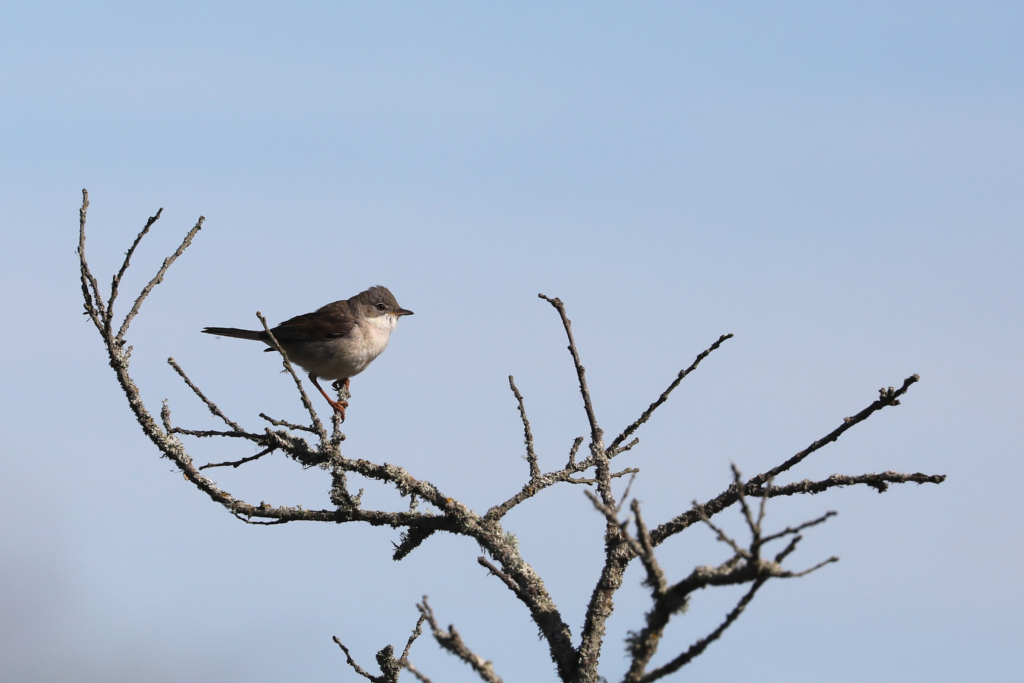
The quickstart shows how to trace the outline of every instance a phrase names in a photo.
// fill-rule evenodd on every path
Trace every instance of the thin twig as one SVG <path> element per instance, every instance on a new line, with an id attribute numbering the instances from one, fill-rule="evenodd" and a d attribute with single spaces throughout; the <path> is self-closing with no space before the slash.
<path id="1" fill-rule="evenodd" d="M 677 671 L 702 653 L 711 643 L 720 638 L 724 631 L 732 625 L 752 600 L 757 592 L 768 579 L 759 579 L 754 582 L 751 588 L 741 599 L 720 625 L 707 636 L 697 641 L 686 651 L 668 663 L 646 674 L 635 679 L 626 678 L 626 680 L 635 680 L 639 683 L 649 683 Z"/>
<path id="2" fill-rule="evenodd" d="M 737 542 L 729 536 L 720 528 L 713 523 L 702 510 L 702 506 L 697 503 L 697 501 L 693 501 L 694 508 L 699 512 L 701 521 L 715 532 L 718 540 L 730 546 L 734 551 L 737 556 L 743 557 L 749 559 L 750 553 L 745 549 L 739 546 Z"/>
<path id="3" fill-rule="evenodd" d="M 608 449 L 608 457 L 612 458 L 621 454 L 629 451 L 639 443 L 639 438 L 635 438 L 624 446 L 620 446 Z"/>
<path id="4" fill-rule="evenodd" d="M 780 578 L 799 578 L 807 575 L 829 564 L 834 563 L 839 561 L 839 557 L 833 556 L 819 563 L 804 571 L 793 573 L 787 573 L 780 576 Z"/>
<path id="5" fill-rule="evenodd" d="M 83 201 L 80 210 L 80 228 L 78 252 L 80 263 L 80 276 L 85 310 L 92 320 L 98 331 L 106 338 L 108 331 L 106 325 L 108 316 L 96 278 L 92 275 L 87 262 L 85 251 L 87 210 L 89 206 L 88 190 L 82 189 Z"/>
<path id="6" fill-rule="evenodd" d="M 922 484 L 926 483 L 939 484 L 946 480 L 946 475 L 927 475 L 919 472 L 908 474 L 891 471 L 880 473 L 872 473 L 854 476 L 835 474 L 824 480 L 818 481 L 804 480 L 782 486 L 773 486 L 766 489 L 768 497 L 786 496 L 803 493 L 817 494 L 834 487 L 842 487 L 863 484 L 867 485 L 882 493 L 888 489 L 889 484 L 912 483 Z M 750 495 L 764 495 L 753 491 Z"/>
<path id="7" fill-rule="evenodd" d="M 742 479 L 742 474 L 735 464 L 731 464 L 731 469 L 734 479 L 733 486 L 735 487 L 742 512 L 753 537 L 758 540 L 761 531 L 754 519 L 752 511 L 747 502 Z"/>
<path id="8" fill-rule="evenodd" d="M 278 525 L 287 523 L 295 520 L 287 519 L 279 519 L 271 521 L 254 521 L 249 518 L 237 513 L 233 513 L 236 518 L 245 523 L 251 525 Z"/>
<path id="9" fill-rule="evenodd" d="M 750 483 L 758 486 L 781 473 L 790 469 L 808 456 L 826 445 L 835 441 L 845 432 L 868 418 L 874 413 L 888 406 L 895 406 L 900 404 L 899 398 L 906 393 L 910 386 L 919 381 L 919 375 L 915 374 L 904 380 L 903 384 L 898 390 L 891 387 L 879 390 L 879 398 L 866 408 L 852 417 L 844 418 L 843 424 L 821 439 L 817 440 L 805 449 L 799 452 L 780 465 L 751 479 Z"/>
<path id="10" fill-rule="evenodd" d="M 830 512 L 802 524 L 768 536 L 763 536 L 761 526 L 753 517 L 749 508 L 742 512 L 751 536 L 749 548 L 744 548 L 709 520 L 702 506 L 694 501 L 693 513 L 715 532 L 719 540 L 730 546 L 735 555 L 717 567 L 702 566 L 694 569 L 689 576 L 670 587 L 659 592 L 652 591 L 654 605 L 645 617 L 645 627 L 638 632 L 632 632 L 627 640 L 632 661 L 625 680 L 632 683 L 656 679 L 678 669 L 700 653 L 729 626 L 756 591 L 757 585 L 771 578 L 798 578 L 839 559 L 832 557 L 802 572 L 793 572 L 782 568 L 781 562 L 794 551 L 801 538 L 799 531 L 822 523 L 835 514 Z M 657 648 L 666 627 L 672 617 L 687 606 L 689 598 L 694 592 L 709 586 L 735 585 L 754 581 L 755 587 L 720 627 L 707 638 L 701 640 L 673 662 L 648 674 L 644 673 Z M 766 543 L 790 535 L 795 537 L 772 561 L 761 559 L 761 549 Z M 653 547 L 644 527 L 638 522 L 638 528 L 641 538 L 639 555 L 653 557 Z M 733 484 L 729 490 L 736 490 L 741 479 L 738 469 L 733 466 Z M 648 578 L 648 584 L 657 584 L 658 574 Z M 738 501 L 746 505 L 743 492 L 737 492 Z M 639 507 L 634 504 L 634 512 L 639 513 Z"/>
<path id="11" fill-rule="evenodd" d="M 245 430 L 235 422 L 231 420 L 223 413 L 219 407 L 206 397 L 203 393 L 189 378 L 173 357 L 169 357 L 167 362 L 184 381 L 186 384 L 207 407 L 212 414 L 218 417 L 236 432 L 244 432 Z"/>
<path id="12" fill-rule="evenodd" d="M 406 669 L 422 683 L 432 683 L 431 679 L 418 670 L 407 658 L 400 661 L 401 666 Z"/>
<path id="13" fill-rule="evenodd" d="M 616 507 L 616 514 L 622 511 L 621 510 L 629 496 L 631 488 L 636 478 L 637 470 L 631 474 L 631 476 L 623 493 L 620 497 L 620 501 Z"/>
<path id="14" fill-rule="evenodd" d="M 655 410 L 667 401 L 668 397 L 679 385 L 685 377 L 695 370 L 702 360 L 720 347 L 722 343 L 735 336 L 729 333 L 723 335 L 707 349 L 697 356 L 694 362 L 687 368 L 679 372 L 676 378 L 660 396 L 660 397 L 649 406 L 636 421 L 629 426 L 618 436 L 612 442 L 609 447 L 609 451 L 613 451 L 627 438 L 631 435 L 641 426 L 646 423 Z"/>
<path id="15" fill-rule="evenodd" d="M 509 384 L 515 398 L 517 399 L 519 412 L 524 426 L 524 438 L 527 452 L 526 456 L 529 466 L 530 478 L 535 480 L 540 474 L 540 469 L 538 463 L 538 458 L 534 449 L 534 443 L 529 421 L 526 412 L 523 397 L 515 385 L 513 376 L 509 375 Z"/>
<path id="16" fill-rule="evenodd" d="M 766 514 L 767 496 L 762 496 L 759 508 L 757 520 L 757 525 L 758 529 L 761 529 Z M 770 488 L 774 480 L 770 478 L 766 483 L 766 487 Z"/>
<path id="17" fill-rule="evenodd" d="M 302 402 L 309 414 L 311 418 L 315 432 L 320 438 L 322 443 L 328 443 L 328 438 L 321 422 L 308 396 L 285 351 L 274 335 L 262 313 L 258 312 L 256 314 L 267 334 L 273 348 L 279 352 L 282 358 L 284 367 L 293 379 L 300 394 Z"/>
<path id="18" fill-rule="evenodd" d="M 780 465 L 750 479 L 743 487 L 747 495 L 762 495 L 762 486 L 780 473 L 788 470 L 817 450 L 836 440 L 846 431 L 885 407 L 899 405 L 899 399 L 911 385 L 919 380 L 919 376 L 915 374 L 905 380 L 902 387 L 897 390 L 892 388 L 880 390 L 880 398 L 853 417 L 845 418 L 842 425 L 796 454 Z M 904 475 L 897 473 L 885 473 L 881 475 L 864 475 L 858 478 L 844 478 L 832 483 L 833 478 L 817 483 L 807 481 L 789 485 L 777 490 L 773 488 L 770 496 L 798 493 L 816 493 L 831 487 L 864 482 L 882 492 L 886 490 L 888 482 L 899 483 L 914 481 L 921 483 L 942 483 L 946 475 Z M 691 509 L 660 525 L 652 531 L 652 541 L 656 547 L 670 536 L 678 533 L 699 520 L 699 515 Z M 738 489 L 733 485 L 702 505 L 703 510 L 710 517 L 735 503 L 739 500 Z"/>
<path id="19" fill-rule="evenodd" d="M 245 463 L 256 460 L 274 451 L 278 446 L 272 446 L 252 456 L 235 461 L 230 461 L 218 463 L 209 463 L 198 468 L 200 470 L 211 468 L 229 466 L 236 468 Z"/>
<path id="20" fill-rule="evenodd" d="M 595 668 L 599 657 L 606 622 L 612 612 L 612 595 L 622 584 L 622 572 L 615 539 L 622 536 L 618 526 L 608 520 L 605 531 L 605 559 L 604 566 L 587 607 L 578 651 L 578 659 L 585 668 Z M 549 302 L 559 312 L 569 343 L 569 349 L 577 374 L 580 390 L 591 431 L 591 455 L 589 459 L 596 468 L 594 479 L 603 504 L 611 509 L 616 505 L 611 486 L 611 476 L 608 453 L 603 444 L 603 431 L 598 423 L 585 376 L 585 369 L 581 361 L 564 305 L 560 299 L 538 294 L 539 298 Z"/>
<path id="21" fill-rule="evenodd" d="M 465 643 L 453 625 L 449 625 L 447 630 L 442 629 L 436 619 L 425 595 L 421 604 L 417 605 L 423 617 L 428 621 L 435 639 L 441 647 L 457 657 L 470 666 L 482 680 L 488 683 L 504 683 L 494 670 L 492 662 L 474 653 Z"/>
<path id="22" fill-rule="evenodd" d="M 415 641 L 422 633 L 422 625 L 426 619 L 426 615 L 421 613 L 413 630 L 413 631 L 408 640 L 405 648 L 400 659 L 402 661 L 407 660 L 412 646 Z"/>
<path id="23" fill-rule="evenodd" d="M 664 572 L 657 561 L 647 528 L 641 515 L 639 501 L 634 499 L 631 504 L 631 510 L 634 516 L 634 520 L 637 531 L 637 542 L 640 547 L 639 556 L 647 574 L 645 582 L 651 590 L 655 599 L 661 597 L 667 589 L 667 582 Z"/>
<path id="24" fill-rule="evenodd" d="M 141 241 L 149 231 L 152 226 L 161 216 L 163 210 L 162 206 L 156 214 L 148 219 L 144 227 L 137 236 L 134 242 L 126 253 L 124 261 L 116 275 L 112 278 L 111 292 L 108 304 L 108 311 L 109 311 L 107 332 L 110 333 L 109 324 L 113 317 L 113 305 L 118 294 L 120 283 L 130 264 L 130 260 Z"/>
<path id="25" fill-rule="evenodd" d="M 521 593 L 521 589 L 516 582 L 483 556 L 478 556 L 478 563 L 488 569 L 490 573 L 502 580 L 510 589 L 518 595 Z"/>
<path id="26" fill-rule="evenodd" d="M 598 483 L 598 479 L 594 478 L 579 478 L 567 477 L 565 481 L 572 484 L 581 484 L 590 485 Z M 628 474 L 637 474 L 640 470 L 637 468 L 627 468 L 621 471 L 612 473 L 608 477 L 612 479 L 622 477 Z"/>
<path id="27" fill-rule="evenodd" d="M 216 430 L 193 430 L 185 428 L 173 427 L 168 432 L 172 434 L 180 434 L 198 437 L 219 437 L 240 438 L 258 441 L 262 440 L 261 436 L 243 432 Z"/>
<path id="28" fill-rule="evenodd" d="M 823 523 L 832 517 L 836 516 L 838 513 L 834 511 L 828 511 L 823 515 L 813 520 L 801 524 L 796 527 L 789 527 L 779 532 L 765 536 L 761 539 L 762 545 L 788 535 L 796 534 L 805 529 Z M 767 500 L 768 496 L 762 497 L 762 504 Z M 781 561 L 780 557 L 775 561 Z"/>
<path id="29" fill-rule="evenodd" d="M 156 285 L 163 281 L 164 276 L 169 268 L 191 243 L 194 237 L 202 227 L 205 218 L 201 215 L 196 224 L 187 234 L 182 243 L 174 253 L 164 261 L 154 278 L 145 286 L 122 323 L 116 338 L 118 342 L 122 341 L 133 319 L 138 313 L 143 302 Z"/>
<path id="30" fill-rule="evenodd" d="M 570 450 L 569 455 L 567 469 L 573 468 L 576 463 L 575 458 L 580 446 L 584 440 L 584 437 L 580 436 L 575 438 Z"/>
<path id="31" fill-rule="evenodd" d="M 351 655 L 348 649 L 340 640 L 336 635 L 332 638 L 336 644 L 340 647 L 345 654 L 348 665 L 359 675 L 375 683 L 378 683 L 384 679 L 374 676 L 360 667 L 351 656 Z"/>
<path id="32" fill-rule="evenodd" d="M 258 416 L 276 426 L 283 426 L 287 428 L 302 431 L 304 431 L 315 434 L 316 433 L 314 429 L 308 426 L 296 424 L 283 420 L 279 420 L 272 418 L 261 412 Z"/>
<path id="33" fill-rule="evenodd" d="M 558 312 L 562 321 L 569 343 L 568 349 L 571 353 L 578 378 L 580 390 L 584 402 L 584 406 L 590 425 L 592 442 L 596 445 L 601 443 L 603 431 L 599 426 L 592 403 L 585 376 L 585 369 L 581 362 L 572 331 L 571 322 L 568 318 L 563 302 L 558 298 L 551 298 L 541 293 L 538 297 L 550 303 Z"/>

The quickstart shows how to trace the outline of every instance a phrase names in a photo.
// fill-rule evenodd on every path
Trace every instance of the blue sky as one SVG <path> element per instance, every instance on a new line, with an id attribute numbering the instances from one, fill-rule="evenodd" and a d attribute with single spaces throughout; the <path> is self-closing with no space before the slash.
<path id="1" fill-rule="evenodd" d="M 769 521 L 782 527 L 836 509 L 840 516 L 807 534 L 794 567 L 839 554 L 841 562 L 801 581 L 770 583 L 735 627 L 684 674 L 717 681 L 757 668 L 765 680 L 914 680 L 1007 679 L 1019 670 L 1022 626 L 1021 465 L 1024 142 L 1024 9 L 1017 3 L 517 3 L 438 3 L 21 3 L 5 8 L 0 34 L 0 213 L 6 247 L 0 257 L 6 321 L 0 532 L 0 651 L 9 681 L 355 680 L 330 638 L 337 634 L 366 666 L 384 643 L 405 643 L 421 595 L 509 680 L 554 680 L 552 667 L 523 609 L 474 562 L 479 549 L 460 539 L 434 538 L 401 563 L 390 561 L 391 532 L 355 527 L 245 527 L 186 485 L 137 430 L 81 310 L 74 253 L 81 188 L 90 190 L 89 252 L 95 272 L 108 278 L 145 219 L 164 206 L 163 218 L 138 254 L 126 291 L 140 288 L 201 214 L 207 224 L 134 323 L 133 371 L 151 408 L 169 398 L 177 423 L 204 427 L 208 419 L 163 361 L 173 355 L 232 416 L 255 427 L 259 411 L 299 419 L 299 406 L 276 362 L 244 342 L 199 335 L 204 325 L 252 326 L 258 309 L 275 322 L 381 283 L 417 315 L 403 320 L 386 354 L 354 381 L 346 454 L 401 464 L 480 511 L 520 487 L 526 472 L 509 373 L 526 397 L 543 467 L 555 468 L 586 425 L 557 318 L 538 291 L 567 302 L 600 417 L 609 432 L 630 422 L 697 353 L 724 332 L 736 333 L 647 425 L 628 464 L 642 469 L 634 488 L 650 520 L 659 521 L 728 485 L 730 462 L 753 474 L 785 459 L 915 371 L 923 376 L 900 407 L 883 412 L 805 464 L 796 479 L 897 469 L 950 475 L 942 486 L 899 486 L 884 495 L 856 488 L 769 506 Z M 602 522 L 577 489 L 553 492 L 509 517 L 509 524 L 577 633 L 600 555 Z M 325 477 L 266 458 L 216 480 L 246 500 L 325 506 Z M 648 604 L 632 572 L 610 623 L 602 673 L 615 681 L 625 669 L 621 643 Z M 715 626 L 736 596 L 703 593 L 665 637 L 666 658 Z M 706 530 L 694 529 L 661 553 L 676 578 L 725 554 Z M 435 680 L 475 680 L 424 638 L 413 658 Z M 250 453 L 198 443 L 194 457 L 218 461 Z M 389 493 L 368 486 L 367 500 L 392 505 Z"/>

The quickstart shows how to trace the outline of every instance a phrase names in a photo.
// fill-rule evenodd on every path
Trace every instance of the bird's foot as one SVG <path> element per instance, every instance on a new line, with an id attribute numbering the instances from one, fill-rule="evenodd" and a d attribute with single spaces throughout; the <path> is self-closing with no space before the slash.
<path id="1" fill-rule="evenodd" d="M 341 421 L 344 422 L 345 418 L 345 410 L 349 405 L 347 401 L 337 401 L 331 398 L 321 387 L 315 374 L 309 373 L 308 377 L 322 395 L 332 407 L 340 416 Z M 348 378 L 336 381 L 332 385 L 337 389 L 340 382 L 344 381 L 346 388 L 348 384 Z"/>
<path id="2" fill-rule="evenodd" d="M 347 401 L 343 401 L 339 402 L 328 398 L 329 403 L 340 416 L 340 421 L 345 422 L 346 410 L 349 405 Z"/>

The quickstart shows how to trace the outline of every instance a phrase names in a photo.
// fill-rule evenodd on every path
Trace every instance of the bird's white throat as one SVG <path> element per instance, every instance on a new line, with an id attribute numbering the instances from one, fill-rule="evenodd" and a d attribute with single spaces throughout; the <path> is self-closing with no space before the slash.
<path id="1" fill-rule="evenodd" d="M 388 345 L 390 334 L 397 327 L 398 317 L 390 313 L 365 319 L 360 326 L 363 340 L 364 352 L 371 360 L 381 353 Z"/>

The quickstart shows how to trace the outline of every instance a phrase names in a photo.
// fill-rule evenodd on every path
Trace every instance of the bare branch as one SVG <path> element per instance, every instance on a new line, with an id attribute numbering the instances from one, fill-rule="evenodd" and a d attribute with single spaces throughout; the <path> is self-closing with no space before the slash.
<path id="1" fill-rule="evenodd" d="M 946 475 L 926 475 L 921 473 L 907 474 L 888 471 L 880 474 L 868 474 L 853 476 L 837 474 L 817 482 L 806 480 L 783 486 L 759 487 L 747 482 L 744 486 L 745 495 L 757 497 L 766 495 L 770 498 L 808 493 L 813 494 L 822 492 L 830 488 L 865 484 L 881 492 L 887 491 L 889 483 L 928 483 L 939 484 L 946 480 Z M 679 533 L 693 524 L 701 520 L 700 512 L 692 508 L 656 528 L 652 533 L 652 541 L 655 546 L 659 545 L 672 535 Z M 708 517 L 720 512 L 737 502 L 738 496 L 736 489 L 731 485 L 730 488 L 699 506 Z"/>
<path id="2" fill-rule="evenodd" d="M 761 529 L 766 514 L 767 496 L 762 496 L 759 508 L 757 520 L 757 528 Z M 771 488 L 774 480 L 770 478 L 766 483 L 766 488 Z"/>
<path id="3" fill-rule="evenodd" d="M 564 480 L 572 484 L 581 484 L 590 485 L 599 483 L 597 478 L 577 478 L 569 477 Z M 637 474 L 640 470 L 637 468 L 626 468 L 624 470 L 610 474 L 609 478 L 613 479 L 622 477 L 628 474 Z"/>
<path id="4" fill-rule="evenodd" d="M 580 436 L 575 439 L 571 447 L 569 455 L 568 462 L 566 469 L 572 469 L 575 465 L 575 458 L 577 453 L 580 446 L 584 440 L 584 437 Z"/>
<path id="5" fill-rule="evenodd" d="M 584 402 L 584 406 L 591 429 L 591 437 L 593 444 L 598 445 L 602 440 L 603 430 L 599 427 L 585 378 L 585 369 L 582 365 L 572 332 L 571 323 L 567 316 L 563 302 L 558 298 L 550 298 L 543 294 L 537 294 L 540 298 L 550 303 L 558 312 L 561 318 L 569 343 L 568 349 L 571 353 L 579 381 L 580 391 Z"/>
<path id="6" fill-rule="evenodd" d="M 126 253 L 124 261 L 121 267 L 112 280 L 110 297 L 108 305 L 109 316 L 107 322 L 107 333 L 110 333 L 109 324 L 113 317 L 113 305 L 118 293 L 120 283 L 130 264 L 131 257 L 142 240 L 149 231 L 152 226 L 161 216 L 163 210 L 162 206 L 155 215 L 149 218 L 143 229 L 142 229 L 129 249 Z"/>
<path id="7" fill-rule="evenodd" d="M 384 683 L 385 679 L 381 677 L 374 676 L 360 667 L 353 659 L 348 649 L 340 640 L 337 636 L 333 636 L 333 641 L 340 647 L 345 654 L 348 665 L 359 675 L 375 683 Z"/>
<path id="8" fill-rule="evenodd" d="M 518 408 L 524 427 L 524 436 L 527 454 L 526 458 L 528 462 L 531 479 L 537 478 L 540 474 L 540 469 L 538 463 L 538 459 L 534 449 L 534 443 L 529 421 L 525 410 L 524 399 L 515 385 L 513 376 L 509 375 L 509 384 L 514 395 L 518 402 Z"/>
<path id="9" fill-rule="evenodd" d="M 210 468 L 230 466 L 234 468 L 238 468 L 241 465 L 251 461 L 256 460 L 274 451 L 278 447 L 272 446 L 252 456 L 235 461 L 230 461 L 218 463 L 210 463 L 199 467 L 198 469 L 202 470 Z"/>
<path id="10" fill-rule="evenodd" d="M 685 652 L 666 664 L 644 675 L 634 678 L 629 675 L 623 680 L 640 683 L 649 683 L 677 671 L 702 653 L 709 645 L 720 637 L 728 627 L 732 625 L 752 600 L 757 592 L 768 579 L 759 579 L 754 582 L 750 589 L 741 599 L 720 625 L 707 636 L 697 641 Z"/>
<path id="11" fill-rule="evenodd" d="M 432 683 L 431 679 L 418 670 L 408 659 L 400 660 L 400 664 L 411 673 L 422 683 Z"/>
<path id="12" fill-rule="evenodd" d="M 660 598 L 667 589 L 667 582 L 664 572 L 657 561 L 647 528 L 641 515 L 639 502 L 635 498 L 631 504 L 631 509 L 634 515 L 634 519 L 637 530 L 637 542 L 640 547 L 639 556 L 647 574 L 645 584 L 650 588 L 655 599 Z"/>
<path id="13" fill-rule="evenodd" d="M 219 407 L 206 397 L 203 393 L 189 378 L 173 357 L 169 357 L 167 362 L 184 381 L 186 384 L 207 407 L 212 414 L 218 417 L 236 432 L 245 432 L 242 427 L 230 419 L 223 413 Z"/>
<path id="14" fill-rule="evenodd" d="M 626 501 L 628 499 L 631 488 L 636 478 L 638 470 L 631 473 L 631 476 L 622 494 L 616 507 L 616 514 L 620 513 Z"/>
<path id="15" fill-rule="evenodd" d="M 417 606 L 430 625 L 433 635 L 440 646 L 466 663 L 487 683 L 502 683 L 502 679 L 496 674 L 491 661 L 484 659 L 470 650 L 454 627 L 450 625 L 447 630 L 441 629 L 427 601 L 427 597 L 425 595 L 422 603 Z"/>
<path id="16" fill-rule="evenodd" d="M 637 552 L 636 543 L 621 528 L 608 519 L 605 536 L 605 561 L 600 575 L 589 600 L 578 650 L 579 654 L 579 667 L 584 670 L 596 672 L 602 648 L 607 622 L 614 609 L 613 595 L 622 586 L 625 569 L 631 559 Z M 614 508 L 614 502 L 603 504 L 608 508 Z"/>
<path id="17" fill-rule="evenodd" d="M 179 434 L 197 437 L 226 437 L 247 439 L 251 436 L 256 436 L 245 432 L 241 432 L 218 430 L 195 430 L 177 427 L 173 427 L 168 430 L 168 434 Z"/>
<path id="18" fill-rule="evenodd" d="M 590 485 L 600 482 L 597 478 L 575 478 L 571 476 L 594 466 L 595 458 L 592 456 L 579 463 L 574 462 L 575 448 L 583 441 L 583 437 L 578 437 L 574 442 L 574 448 L 570 453 L 570 461 L 563 469 L 541 474 L 529 480 L 519 492 L 504 502 L 494 506 L 486 513 L 485 518 L 492 521 L 498 521 L 511 509 L 549 487 L 561 482 Z M 628 468 L 618 472 L 607 474 L 608 480 L 639 472 L 638 468 Z"/>
<path id="19" fill-rule="evenodd" d="M 760 529 L 757 525 L 753 517 L 752 511 L 747 503 L 742 480 L 742 476 L 735 464 L 730 464 L 734 479 L 733 485 L 737 493 L 739 503 L 745 519 L 752 535 L 756 540 L 760 534 Z"/>
<path id="20" fill-rule="evenodd" d="M 876 489 L 880 493 L 885 493 L 890 483 L 908 483 L 912 482 L 920 484 L 928 483 L 939 484 L 946 480 L 946 475 L 928 475 L 921 473 L 904 474 L 892 471 L 887 471 L 877 474 L 873 473 L 854 476 L 835 474 L 824 480 L 815 482 L 806 479 L 801 481 L 782 486 L 772 486 L 767 489 L 768 497 L 785 496 L 803 493 L 817 494 L 834 487 L 840 487 L 864 484 Z"/>
<path id="21" fill-rule="evenodd" d="M 776 563 L 780 563 L 790 554 L 795 551 L 802 538 L 800 535 L 795 535 L 790 541 L 785 548 L 776 555 L 775 560 Z"/>
<path id="22" fill-rule="evenodd" d="M 80 276 L 83 295 L 85 312 L 89 315 L 100 334 L 105 336 L 108 316 L 97 281 L 90 271 L 85 254 L 85 247 L 86 235 L 85 231 L 87 212 L 89 205 L 88 190 L 82 189 L 83 201 L 80 210 L 80 227 L 78 252 L 80 263 Z"/>
<path id="23" fill-rule="evenodd" d="M 522 594 L 522 590 L 518 584 L 510 577 L 504 573 L 497 567 L 483 556 L 479 556 L 477 560 L 479 564 L 483 566 L 489 570 L 489 573 L 499 578 L 511 590 L 518 595 Z"/>
<path id="24" fill-rule="evenodd" d="M 311 418 L 315 432 L 320 438 L 322 443 L 328 443 L 328 438 L 324 428 L 310 400 L 285 351 L 274 335 L 262 313 L 258 312 L 256 314 L 268 336 L 273 348 L 279 352 L 282 358 L 285 370 L 290 374 L 293 379 L 300 394 L 302 403 L 308 412 Z"/>
<path id="25" fill-rule="evenodd" d="M 831 512 L 797 526 L 763 537 L 761 527 L 746 504 L 740 472 L 732 466 L 734 481 L 730 490 L 736 490 L 737 498 L 743 507 L 742 513 L 751 535 L 749 547 L 745 548 L 709 520 L 702 506 L 694 502 L 693 512 L 714 531 L 718 539 L 730 546 L 734 553 L 733 557 L 717 567 L 701 566 L 694 569 L 689 576 L 669 588 L 651 592 L 655 603 L 645 617 L 645 627 L 639 632 L 631 632 L 627 641 L 632 660 L 630 669 L 624 680 L 632 682 L 655 680 L 676 670 L 697 656 L 735 620 L 761 584 L 771 578 L 795 578 L 805 575 L 839 559 L 833 557 L 805 571 L 795 572 L 783 569 L 780 563 L 795 549 L 800 540 L 799 531 L 822 523 L 835 514 Z M 667 624 L 674 615 L 686 608 L 690 596 L 696 591 L 709 586 L 722 586 L 739 584 L 753 582 L 754 586 L 718 629 L 668 664 L 648 674 L 645 670 L 656 651 Z M 771 561 L 762 560 L 761 549 L 767 543 L 791 535 L 795 536 L 784 550 Z M 643 554 L 653 557 L 653 550 L 647 538 L 641 545 Z M 661 575 L 649 571 L 648 585 L 656 582 Z M 757 519 L 764 519 L 763 504 Z M 634 513 L 640 509 L 634 503 Z"/>
<path id="26" fill-rule="evenodd" d="M 279 420 L 272 418 L 261 412 L 258 416 L 276 426 L 283 426 L 293 430 L 309 432 L 310 433 L 317 434 L 314 428 L 308 426 L 296 424 L 283 420 Z"/>
<path id="27" fill-rule="evenodd" d="M 650 417 L 656 409 L 666 402 L 669 396 L 679 385 L 685 377 L 695 370 L 702 360 L 720 347 L 722 343 L 735 336 L 729 333 L 721 336 L 714 344 L 697 356 L 694 362 L 687 368 L 679 372 L 676 378 L 660 396 L 657 400 L 652 403 L 642 414 L 639 418 L 614 439 L 609 446 L 609 451 L 614 451 L 618 446 L 641 426 L 648 421 Z"/>
<path id="28" fill-rule="evenodd" d="M 635 438 L 624 446 L 615 447 L 608 450 L 608 457 L 611 458 L 623 453 L 630 451 L 634 447 L 639 443 L 639 438 Z"/>
<path id="29" fill-rule="evenodd" d="M 635 541 L 628 533 L 626 527 L 628 522 L 622 522 L 618 519 L 617 514 L 619 510 L 617 506 L 613 507 L 606 506 L 595 494 L 588 490 L 582 491 L 598 512 L 603 515 L 608 523 L 615 526 L 618 530 L 620 535 L 628 542 L 635 543 Z M 640 553 L 640 546 L 636 543 L 634 551 Z"/>
<path id="30" fill-rule="evenodd" d="M 845 418 L 842 425 L 795 455 L 782 464 L 750 479 L 742 488 L 747 495 L 762 495 L 762 485 L 796 465 L 815 451 L 836 440 L 847 430 L 865 420 L 872 414 L 890 405 L 899 405 L 899 399 L 911 385 L 919 380 L 919 375 L 913 375 L 905 380 L 901 389 L 880 390 L 880 398 L 853 417 Z M 785 491 L 773 489 L 769 495 L 790 495 L 794 493 L 816 493 L 832 486 L 854 483 L 867 483 L 882 492 L 887 489 L 887 482 L 902 483 L 909 481 L 940 483 L 945 479 L 945 475 L 902 475 L 895 473 L 885 473 L 881 475 L 864 475 L 856 481 L 847 479 L 837 483 L 817 482 L 803 482 L 785 487 Z M 670 536 L 678 533 L 699 520 L 699 515 L 691 509 L 660 525 L 652 533 L 652 541 L 656 547 Z M 738 488 L 734 485 L 702 505 L 702 509 L 710 517 L 735 503 L 739 500 Z"/>
<path id="31" fill-rule="evenodd" d="M 788 527 L 782 531 L 766 536 L 761 539 L 762 545 L 788 535 L 794 535 L 807 528 L 823 523 L 832 517 L 836 516 L 838 513 L 834 511 L 828 511 L 823 515 L 813 520 L 801 524 L 796 527 Z M 762 499 L 762 505 L 766 501 L 769 496 L 764 496 Z M 775 561 L 781 561 L 781 556 Z"/>
<path id="32" fill-rule="evenodd" d="M 700 520 L 715 532 L 718 540 L 730 546 L 734 551 L 737 556 L 744 557 L 749 559 L 750 555 L 744 548 L 740 547 L 736 541 L 730 537 L 721 529 L 713 523 L 707 515 L 703 512 L 702 507 L 697 501 L 693 501 L 694 508 L 696 509 L 700 517 Z"/>
<path id="33" fill-rule="evenodd" d="M 122 341 L 133 319 L 138 313 L 143 302 L 156 285 L 163 281 L 164 276 L 169 268 L 191 243 L 194 237 L 202 227 L 205 218 L 201 215 L 196 224 L 187 234 L 182 243 L 174 253 L 165 260 L 155 276 L 143 289 L 125 318 L 116 336 L 116 341 Z"/>
<path id="34" fill-rule="evenodd" d="M 285 524 L 296 520 L 286 519 L 279 519 L 271 521 L 254 521 L 249 518 L 237 513 L 233 513 L 233 516 L 246 524 L 253 525 L 274 525 Z"/>
<path id="35" fill-rule="evenodd" d="M 409 638 L 401 656 L 400 661 L 407 661 L 412 646 L 415 641 L 422 633 L 422 625 L 426 619 L 426 615 L 421 613 L 414 628 L 412 633 Z"/>
<path id="36" fill-rule="evenodd" d="M 804 571 L 794 573 L 788 572 L 780 575 L 780 578 L 799 578 L 807 575 L 829 564 L 834 563 L 839 561 L 839 557 L 833 556 Z"/>
<path id="37" fill-rule="evenodd" d="M 904 380 L 903 385 L 898 390 L 891 387 L 879 390 L 879 398 L 866 408 L 852 417 L 844 418 L 843 424 L 821 439 L 817 440 L 805 449 L 799 452 L 780 465 L 751 479 L 750 483 L 758 486 L 781 473 L 790 469 L 808 456 L 826 445 L 835 441 L 845 432 L 860 423 L 864 421 L 874 413 L 888 406 L 895 406 L 900 404 L 899 397 L 905 394 L 911 385 L 919 381 L 919 375 L 915 374 Z"/>

